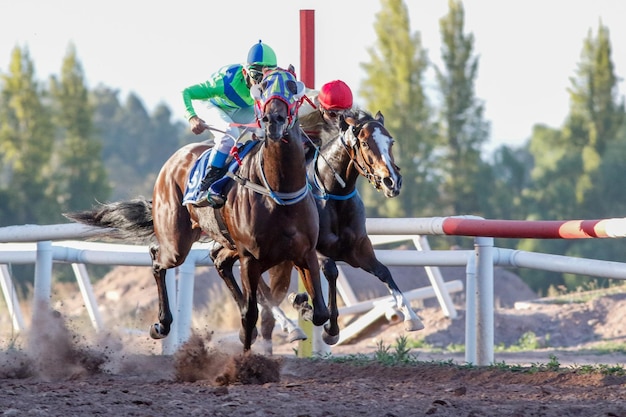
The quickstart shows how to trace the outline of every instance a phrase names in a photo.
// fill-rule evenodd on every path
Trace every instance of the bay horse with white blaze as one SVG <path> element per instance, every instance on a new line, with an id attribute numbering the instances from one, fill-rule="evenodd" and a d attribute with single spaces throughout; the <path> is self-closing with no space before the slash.
<path id="1" fill-rule="evenodd" d="M 199 240 L 203 232 L 218 244 L 223 254 L 235 254 L 240 263 L 242 287 L 222 276 L 236 299 L 241 313 L 242 328 L 240 334 L 244 352 L 249 351 L 256 335 L 256 324 L 258 319 L 257 290 L 262 273 L 273 268 L 281 271 L 272 273 L 276 278 L 270 284 L 270 294 L 276 286 L 282 288 L 289 285 L 290 275 L 283 274 L 281 269 L 294 265 L 302 278 L 307 292 L 312 298 L 313 307 L 312 322 L 318 326 L 326 322 L 330 316 L 321 289 L 318 263 L 315 249 L 319 232 L 319 220 L 315 203 L 307 184 L 304 150 L 296 117 L 304 87 L 289 70 L 277 69 L 265 74 L 262 82 L 251 91 L 257 100 L 257 117 L 266 137 L 243 160 L 236 174 L 239 180 L 226 191 L 227 201 L 221 209 L 181 205 L 190 170 L 209 146 L 202 143 L 190 144 L 178 150 L 163 166 L 157 178 L 151 203 L 142 199 L 104 205 L 93 211 L 66 214 L 68 218 L 85 224 L 116 229 L 111 236 L 118 238 L 147 236 L 153 239 L 150 250 L 153 270 L 159 297 L 159 321 L 151 327 L 150 333 L 153 338 L 163 338 L 169 334 L 172 320 L 165 283 L 165 270 L 182 265 L 193 243 Z"/>

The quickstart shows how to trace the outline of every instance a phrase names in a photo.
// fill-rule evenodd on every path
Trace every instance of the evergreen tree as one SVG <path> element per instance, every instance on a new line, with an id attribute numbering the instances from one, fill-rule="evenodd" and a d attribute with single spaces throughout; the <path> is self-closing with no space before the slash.
<path id="1" fill-rule="evenodd" d="M 50 81 L 50 90 L 54 105 L 54 119 L 59 135 L 57 143 L 58 148 L 57 155 L 58 163 L 55 168 L 56 188 L 56 193 L 64 211 L 70 211 L 89 208 L 97 201 L 105 201 L 111 193 L 101 155 L 101 144 L 95 135 L 93 123 L 93 107 L 89 102 L 88 90 L 85 84 L 83 70 L 77 59 L 75 48 L 71 45 L 63 62 L 60 80 L 53 76 Z"/>
<path id="2" fill-rule="evenodd" d="M 624 196 L 614 200 L 609 198 L 624 180 L 622 164 L 624 148 L 624 99 L 618 94 L 618 81 L 611 58 L 611 48 L 608 29 L 600 23 L 596 38 L 590 32 L 585 40 L 575 77 L 571 77 L 570 100 L 570 112 L 562 129 L 535 128 L 529 148 L 535 160 L 535 166 L 532 173 L 533 184 L 528 191 L 533 200 L 532 216 L 537 219 L 593 219 L 624 215 L 620 209 L 626 202 Z M 626 247 L 621 241 L 603 242 L 583 242 L 562 240 L 544 241 L 533 240 L 524 243 L 522 249 L 598 259 L 625 260 L 623 254 Z M 556 275 L 542 272 L 533 274 L 542 279 L 542 286 L 563 284 L 572 290 L 586 283 L 586 279 L 581 277 Z"/>
<path id="3" fill-rule="evenodd" d="M 475 96 L 474 85 L 478 72 L 478 58 L 473 55 L 474 38 L 472 34 L 464 34 L 464 9 L 460 0 L 449 0 L 449 13 L 440 20 L 440 26 L 442 38 L 442 57 L 444 69 L 436 68 L 438 86 L 442 97 L 442 106 L 440 114 L 440 132 L 443 148 L 442 164 L 445 180 L 442 190 L 444 207 L 448 207 L 446 215 L 473 214 L 482 215 L 489 207 L 489 195 L 483 191 L 492 188 L 493 178 L 489 168 L 481 159 L 481 147 L 488 138 L 490 125 L 483 118 L 484 106 Z"/>
<path id="4" fill-rule="evenodd" d="M 611 209 L 612 203 L 603 198 L 603 188 L 599 180 L 599 170 L 605 157 L 607 146 L 616 141 L 618 132 L 624 121 L 624 98 L 619 96 L 618 87 L 618 80 L 611 57 L 611 47 L 608 29 L 600 23 L 596 39 L 590 31 L 584 43 L 576 78 L 571 78 L 570 99 L 570 115 L 566 127 L 566 134 L 570 142 L 574 144 L 582 159 L 582 171 L 576 183 L 576 196 L 581 208 L 581 214 L 586 217 L 595 213 L 603 216 Z M 612 188 L 615 184 L 616 177 L 608 183 Z"/>
<path id="5" fill-rule="evenodd" d="M 15 47 L 12 52 L 9 73 L 1 75 L 2 87 L 0 103 L 0 160 L 1 164 L 0 181 L 0 225 L 54 222 L 58 220 L 59 206 L 54 195 L 51 162 L 53 147 L 53 131 L 49 109 L 45 105 L 45 91 L 36 80 L 34 66 L 27 48 Z"/>
<path id="6" fill-rule="evenodd" d="M 378 199 L 369 185 L 362 181 L 360 191 L 370 216 L 398 217 L 403 216 L 419 216 L 434 214 L 434 202 L 437 196 L 436 183 L 431 165 L 434 142 L 434 133 L 430 120 L 430 109 L 422 85 L 424 73 L 428 66 L 426 52 L 422 47 L 420 33 L 411 34 L 407 8 L 401 0 L 381 0 L 381 11 L 377 14 L 374 26 L 377 37 L 376 48 L 369 48 L 370 62 L 361 64 L 367 74 L 361 86 L 361 96 L 365 98 L 366 109 L 374 113 L 379 110 L 384 114 L 386 127 L 396 140 L 393 150 L 394 156 L 403 176 L 403 186 L 400 196 L 392 200 L 386 200 L 381 195 Z"/>

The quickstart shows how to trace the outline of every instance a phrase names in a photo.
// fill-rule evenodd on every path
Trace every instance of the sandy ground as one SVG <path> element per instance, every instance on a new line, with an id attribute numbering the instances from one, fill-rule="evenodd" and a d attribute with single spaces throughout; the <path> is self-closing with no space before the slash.
<path id="1" fill-rule="evenodd" d="M 154 300 L 137 299 L 131 314 L 123 308 L 125 298 L 114 295 L 110 286 L 95 291 L 109 301 L 102 311 L 126 312 L 106 321 L 111 330 L 97 334 L 84 328 L 85 315 L 74 317 L 62 311 L 76 308 L 67 302 L 55 311 L 40 309 L 27 333 L 14 338 L 3 336 L 0 354 L 0 411 L 5 415 L 88 416 L 95 415 L 162 416 L 389 416 L 626 416 L 625 333 L 626 294 L 618 293 L 560 304 L 539 300 L 496 310 L 495 323 L 496 345 L 510 348 L 506 351 L 496 349 L 494 365 L 478 368 L 465 363 L 464 353 L 452 348 L 464 343 L 464 310 L 458 305 L 459 319 L 449 320 L 438 307 L 417 307 L 427 329 L 406 334 L 401 325 L 379 320 L 350 342 L 331 348 L 332 354 L 321 359 L 297 358 L 298 343 L 285 343 L 281 329 L 275 331 L 273 356 L 259 356 L 260 346 L 250 355 L 241 356 L 241 346 L 234 331 L 214 328 L 208 309 L 194 322 L 199 329 L 175 355 L 161 355 L 161 342 L 150 340 L 146 331 L 156 312 Z M 392 355 L 398 340 L 404 336 L 412 345 L 407 363 L 389 366 L 372 359 L 384 345 Z M 510 346 L 520 346 L 520 338 L 532 332 L 535 349 L 512 353 Z M 154 291 L 147 282 L 145 291 Z"/>

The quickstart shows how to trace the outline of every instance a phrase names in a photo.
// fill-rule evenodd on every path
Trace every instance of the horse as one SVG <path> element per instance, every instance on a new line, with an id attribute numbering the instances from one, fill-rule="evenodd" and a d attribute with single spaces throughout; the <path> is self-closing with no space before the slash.
<path id="1" fill-rule="evenodd" d="M 192 246 L 204 234 L 215 242 L 222 254 L 236 254 L 241 269 L 241 288 L 216 266 L 237 302 L 241 317 L 240 337 L 244 353 L 249 352 L 256 336 L 256 324 L 258 319 L 257 290 L 263 272 L 272 270 L 268 295 L 289 285 L 290 277 L 282 271 L 292 264 L 297 269 L 313 304 L 311 318 L 314 325 L 320 326 L 328 320 L 330 315 L 321 290 L 319 266 L 315 249 L 319 232 L 319 219 L 315 202 L 307 183 L 304 151 L 297 121 L 297 109 L 304 91 L 304 85 L 296 79 L 292 71 L 278 68 L 265 73 L 262 82 L 251 89 L 251 94 L 256 98 L 255 109 L 259 126 L 263 129 L 265 136 L 249 155 L 242 159 L 234 180 L 224 191 L 227 198 L 224 206 L 218 209 L 181 204 L 190 171 L 195 163 L 208 148 L 207 143 L 194 143 L 182 147 L 165 162 L 157 177 L 151 202 L 141 198 L 125 202 L 102 205 L 95 210 L 65 214 L 72 220 L 94 226 L 116 229 L 108 235 L 117 238 L 139 237 L 151 239 L 150 252 L 159 300 L 158 322 L 150 327 L 150 337 L 160 340 L 169 334 L 173 318 L 169 306 L 165 280 L 166 270 L 182 265 Z"/>
<path id="2" fill-rule="evenodd" d="M 308 180 L 315 196 L 320 225 L 318 241 L 316 247 L 321 268 L 329 284 L 330 322 L 324 326 L 323 341 L 330 346 L 337 343 L 339 335 L 336 281 L 338 276 L 337 261 L 343 261 L 356 268 L 360 268 L 375 276 L 386 285 L 404 319 L 404 328 L 408 331 L 417 331 L 425 327 L 394 280 L 388 268 L 378 260 L 365 228 L 366 217 L 364 205 L 357 191 L 357 181 L 361 175 L 376 189 L 382 191 L 387 198 L 393 198 L 399 195 L 402 184 L 400 169 L 395 163 L 392 150 L 394 139 L 384 125 L 384 116 L 379 112 L 374 116 L 364 110 L 357 110 L 354 114 L 342 120 L 339 132 L 328 126 L 321 133 L 323 145 L 308 163 Z M 271 352 L 271 338 L 275 323 L 272 313 L 289 332 L 289 341 L 302 339 L 301 331 L 292 324 L 277 306 L 286 296 L 288 288 L 276 286 L 275 282 L 288 282 L 283 275 L 288 275 L 292 272 L 289 264 L 270 270 L 270 284 L 268 288 L 262 280 L 259 285 L 264 314 L 262 322 L 261 334 L 268 353 Z M 236 254 L 223 252 L 217 247 L 211 255 L 222 274 L 232 276 L 232 266 L 236 260 Z M 294 306 L 306 317 L 308 313 L 305 293 L 295 298 Z M 271 287 L 275 290 L 267 296 Z"/>
<path id="3" fill-rule="evenodd" d="M 321 268 L 329 284 L 329 304 L 331 320 L 326 330 L 330 335 L 338 335 L 339 331 L 337 321 L 338 313 L 336 299 L 337 261 L 343 261 L 355 268 L 359 268 L 375 276 L 386 285 L 404 319 L 405 330 L 414 331 L 424 329 L 423 323 L 411 308 L 410 304 L 394 280 L 388 268 L 378 260 L 365 228 L 366 218 L 364 205 L 357 191 L 356 185 L 359 175 L 363 177 L 376 189 L 383 192 L 386 198 L 393 198 L 399 195 L 402 185 L 400 169 L 395 163 L 392 150 L 394 139 L 385 127 L 383 114 L 378 111 L 374 117 L 361 109 L 341 121 L 340 134 L 328 140 L 323 137 L 324 145 L 309 164 L 308 176 L 316 201 L 320 225 L 320 232 L 316 248 Z"/>

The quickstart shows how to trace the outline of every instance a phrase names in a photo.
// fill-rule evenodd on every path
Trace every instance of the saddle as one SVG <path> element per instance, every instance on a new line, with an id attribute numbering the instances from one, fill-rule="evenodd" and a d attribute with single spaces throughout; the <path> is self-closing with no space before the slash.
<path id="1" fill-rule="evenodd" d="M 185 191 L 182 202 L 183 205 L 196 203 L 203 194 L 199 191 L 201 182 L 208 168 L 208 159 L 211 149 L 207 149 L 196 161 L 190 171 Z M 238 146 L 237 152 L 239 159 L 233 158 L 224 171 L 224 175 L 227 172 L 235 173 L 239 167 L 239 161 L 243 159 L 261 141 L 257 139 L 252 139 Z M 231 181 L 230 177 L 225 175 L 211 185 L 211 191 L 217 193 L 221 194 L 224 189 Z"/>

